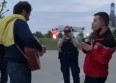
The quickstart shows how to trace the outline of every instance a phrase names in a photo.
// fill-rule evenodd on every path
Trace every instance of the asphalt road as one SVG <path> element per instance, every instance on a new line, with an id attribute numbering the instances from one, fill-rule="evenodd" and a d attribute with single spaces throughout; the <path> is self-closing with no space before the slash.
<path id="1" fill-rule="evenodd" d="M 63 81 L 62 74 L 60 70 L 60 66 L 58 58 L 58 51 L 47 51 L 43 57 L 41 57 L 41 69 L 36 71 L 32 72 L 32 83 L 63 83 Z M 110 62 L 109 69 L 109 75 L 106 83 L 116 83 L 116 52 L 115 52 Z M 84 74 L 82 69 L 83 65 L 83 63 L 85 56 L 83 53 L 83 52 L 80 51 L 79 58 L 79 64 L 81 71 L 80 75 L 81 81 L 81 83 L 83 83 L 84 79 Z M 73 83 L 72 80 L 72 76 L 71 79 L 71 83 Z"/>

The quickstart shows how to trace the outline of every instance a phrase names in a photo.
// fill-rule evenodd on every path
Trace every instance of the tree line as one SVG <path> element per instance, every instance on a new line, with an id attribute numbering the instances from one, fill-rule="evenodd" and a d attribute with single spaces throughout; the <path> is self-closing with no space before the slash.
<path id="1" fill-rule="evenodd" d="M 34 33 L 33 34 L 38 38 L 52 38 L 52 34 L 50 30 L 45 34 L 42 34 L 41 31 L 37 31 Z"/>
<path id="2" fill-rule="evenodd" d="M 37 38 L 52 38 L 52 32 L 50 30 L 45 34 L 44 34 L 40 31 L 35 31 L 37 32 L 33 33 Z M 83 38 L 83 33 L 80 33 L 76 36 L 80 38 L 79 39 Z M 116 29 L 112 32 L 114 36 L 116 39 Z M 89 37 L 91 38 L 92 33 L 91 35 L 90 33 Z"/>

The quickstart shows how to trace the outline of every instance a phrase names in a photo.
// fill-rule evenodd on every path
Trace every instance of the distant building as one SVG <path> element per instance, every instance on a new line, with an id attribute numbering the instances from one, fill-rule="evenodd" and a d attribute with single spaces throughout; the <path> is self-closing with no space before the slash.
<path id="1" fill-rule="evenodd" d="M 113 31 L 116 29 L 116 21 L 115 8 L 115 4 L 113 3 L 111 3 L 110 8 L 110 13 L 109 17 L 110 19 L 109 26 L 112 32 Z"/>

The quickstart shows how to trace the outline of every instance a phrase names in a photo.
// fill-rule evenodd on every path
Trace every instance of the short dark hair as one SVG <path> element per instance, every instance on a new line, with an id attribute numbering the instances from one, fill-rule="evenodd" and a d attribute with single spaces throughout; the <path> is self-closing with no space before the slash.
<path id="1" fill-rule="evenodd" d="M 14 7 L 13 12 L 14 14 L 18 14 L 22 13 L 23 9 L 24 10 L 29 14 L 31 12 L 32 8 L 30 4 L 26 1 L 21 1 L 17 3 Z"/>
<path id="2" fill-rule="evenodd" d="M 100 16 L 100 19 L 104 21 L 105 25 L 108 26 L 109 24 L 109 15 L 105 12 L 97 12 L 99 13 L 95 13 L 94 16 Z"/>

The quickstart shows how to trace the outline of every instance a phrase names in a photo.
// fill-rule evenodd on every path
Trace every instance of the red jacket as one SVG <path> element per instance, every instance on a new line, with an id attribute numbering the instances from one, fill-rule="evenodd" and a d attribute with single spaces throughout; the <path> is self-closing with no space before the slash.
<path id="1" fill-rule="evenodd" d="M 116 45 L 115 42 L 112 38 L 111 36 L 109 41 L 109 38 L 108 40 L 109 36 L 108 38 L 105 38 L 104 36 L 106 35 L 102 36 L 103 37 L 104 37 L 104 38 L 102 38 L 99 37 L 95 39 L 94 46 L 92 50 L 86 53 L 86 56 L 84 64 L 84 71 L 87 76 L 94 77 L 107 77 L 108 75 L 108 64 L 110 60 L 115 49 L 114 48 L 114 47 L 109 47 L 112 45 L 109 44 L 113 44 L 112 46 L 115 45 L 114 46 Z M 113 40 L 114 42 L 108 42 L 112 40 Z M 96 43 L 100 42 L 99 43 L 99 44 Z M 110 45 L 110 46 L 106 46 L 109 45 Z"/>

